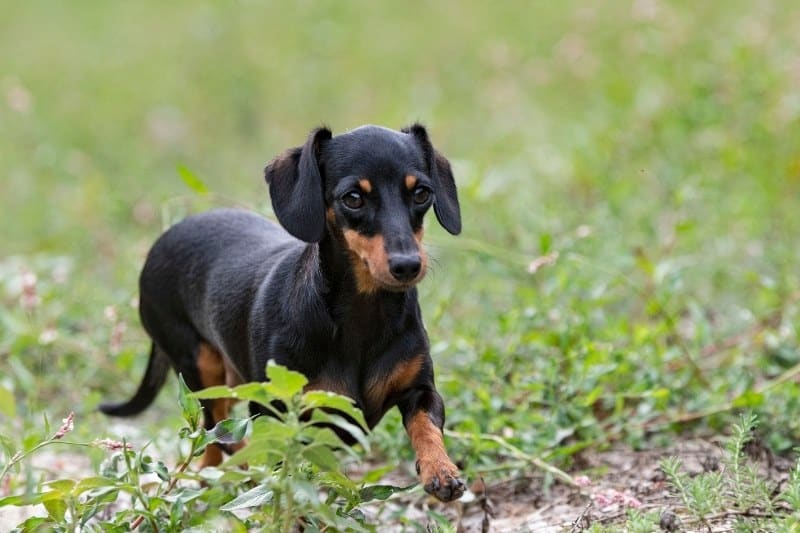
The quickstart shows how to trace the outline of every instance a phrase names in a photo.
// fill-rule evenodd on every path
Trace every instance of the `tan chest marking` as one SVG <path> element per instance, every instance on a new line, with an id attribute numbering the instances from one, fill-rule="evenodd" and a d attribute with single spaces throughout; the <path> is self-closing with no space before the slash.
<path id="1" fill-rule="evenodd" d="M 423 361 L 423 356 L 416 356 L 411 359 L 402 362 L 397 365 L 388 376 L 380 376 L 374 379 L 369 382 L 365 391 L 365 397 L 366 405 L 375 410 L 382 411 L 386 400 L 392 395 L 403 391 L 411 387 L 417 378 L 422 369 Z"/>

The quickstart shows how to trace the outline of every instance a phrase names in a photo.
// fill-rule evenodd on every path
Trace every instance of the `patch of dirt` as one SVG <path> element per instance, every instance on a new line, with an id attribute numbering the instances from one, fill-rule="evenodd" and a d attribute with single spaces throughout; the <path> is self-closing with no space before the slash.
<path id="1" fill-rule="evenodd" d="M 663 459 L 674 455 L 682 460 L 684 472 L 691 476 L 719 468 L 722 455 L 721 446 L 706 440 L 693 439 L 678 441 L 666 448 L 644 451 L 636 451 L 620 446 L 607 451 L 586 453 L 581 456 L 582 472 L 573 474 L 582 487 L 574 488 L 558 483 L 548 488 L 544 487 L 541 473 L 533 471 L 520 477 L 487 484 L 472 479 L 471 491 L 460 501 L 452 504 L 442 504 L 416 491 L 410 497 L 389 501 L 374 517 L 379 521 L 393 521 L 402 516 L 405 523 L 427 524 L 427 510 L 433 510 L 446 516 L 464 532 L 569 532 L 580 531 L 596 523 L 611 526 L 624 523 L 628 509 L 634 508 L 644 513 L 657 511 L 666 530 L 715 532 L 731 531 L 736 515 L 723 513 L 710 518 L 709 527 L 680 519 L 682 504 L 671 492 L 659 465 Z M 774 483 L 783 483 L 792 467 L 791 462 L 768 456 L 766 452 L 757 450 L 750 456 L 762 466 L 765 475 Z M 384 480 L 389 483 L 401 485 L 413 482 L 413 478 Z M 406 530 L 402 523 L 395 521 L 393 526 L 388 524 L 385 531 Z"/>

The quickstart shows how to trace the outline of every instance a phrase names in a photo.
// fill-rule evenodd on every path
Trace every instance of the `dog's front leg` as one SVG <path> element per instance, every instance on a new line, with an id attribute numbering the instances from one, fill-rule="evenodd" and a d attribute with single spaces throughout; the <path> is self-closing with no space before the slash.
<path id="1" fill-rule="evenodd" d="M 441 397 L 434 388 L 413 389 L 399 405 L 405 427 L 416 454 L 416 467 L 425 491 L 446 502 L 460 498 L 466 486 L 459 476 L 459 470 L 447 454 L 443 441 L 444 405 Z"/>

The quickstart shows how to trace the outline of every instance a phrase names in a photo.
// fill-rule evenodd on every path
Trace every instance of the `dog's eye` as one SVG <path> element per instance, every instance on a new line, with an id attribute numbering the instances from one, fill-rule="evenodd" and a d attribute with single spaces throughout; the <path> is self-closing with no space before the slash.
<path id="1" fill-rule="evenodd" d="M 345 194 L 342 198 L 343 203 L 350 209 L 358 209 L 364 206 L 364 200 L 362 194 L 356 191 L 352 191 Z"/>
<path id="2" fill-rule="evenodd" d="M 423 187 L 417 187 L 413 193 L 413 200 L 416 204 L 421 205 L 426 203 L 429 201 L 431 193 L 430 189 Z"/>

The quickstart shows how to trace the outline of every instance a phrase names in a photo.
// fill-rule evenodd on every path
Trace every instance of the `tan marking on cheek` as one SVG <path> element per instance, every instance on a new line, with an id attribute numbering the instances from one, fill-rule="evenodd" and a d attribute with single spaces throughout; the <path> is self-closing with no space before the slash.
<path id="1" fill-rule="evenodd" d="M 417 183 L 417 177 L 412 175 L 407 175 L 405 178 L 405 185 L 408 190 L 413 190 Z"/>
<path id="2" fill-rule="evenodd" d="M 417 278 L 417 282 L 425 276 L 427 268 L 428 260 L 428 255 L 426 250 L 422 242 L 424 235 L 424 227 L 420 227 L 420 229 L 414 232 L 414 237 L 417 244 L 419 254 L 420 258 L 421 264 L 420 272 Z"/>
<path id="3" fill-rule="evenodd" d="M 363 178 L 365 179 L 360 179 L 358 182 L 359 186 L 364 193 L 369 194 L 372 190 L 372 185 L 369 179 Z"/>
<path id="4" fill-rule="evenodd" d="M 369 237 L 362 235 L 356 231 L 348 229 L 343 232 L 344 237 L 351 254 L 351 259 L 358 292 L 369 294 L 376 292 L 379 287 L 376 278 L 385 282 L 391 283 L 391 276 L 388 269 L 388 258 L 385 251 L 383 236 L 379 235 Z"/>
<path id="5" fill-rule="evenodd" d="M 336 216 L 334 211 L 333 208 L 328 208 L 326 211 L 326 219 L 329 224 L 333 226 L 336 226 Z"/>
<path id="6" fill-rule="evenodd" d="M 418 376 L 422 368 L 424 361 L 420 355 L 413 358 L 399 363 L 395 367 L 389 375 L 385 376 L 380 376 L 370 382 L 367 387 L 366 392 L 366 399 L 368 406 L 375 410 L 382 410 L 384 403 L 388 397 L 395 393 L 401 392 L 410 388 Z"/>

